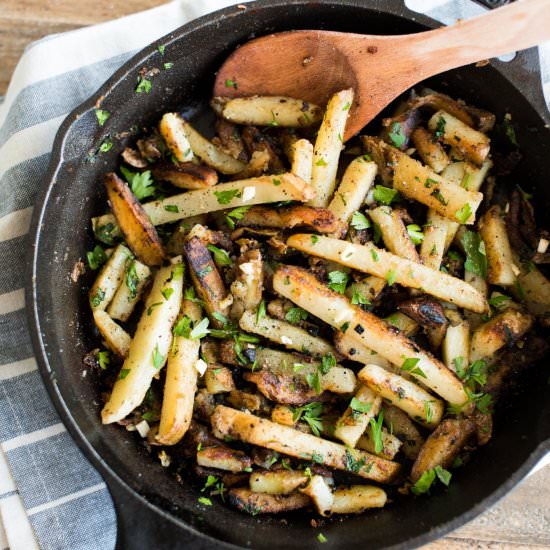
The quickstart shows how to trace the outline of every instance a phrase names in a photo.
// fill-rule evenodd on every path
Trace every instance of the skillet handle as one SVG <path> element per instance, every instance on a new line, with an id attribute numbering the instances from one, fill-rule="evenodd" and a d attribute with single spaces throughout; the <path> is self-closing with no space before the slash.
<path id="1" fill-rule="evenodd" d="M 117 519 L 117 536 L 115 550 L 175 550 L 179 548 L 189 550 L 214 550 L 211 542 L 199 537 L 180 524 L 176 524 L 166 514 L 150 504 L 142 497 L 137 495 L 109 473 L 103 470 L 103 476 L 113 500 Z"/>

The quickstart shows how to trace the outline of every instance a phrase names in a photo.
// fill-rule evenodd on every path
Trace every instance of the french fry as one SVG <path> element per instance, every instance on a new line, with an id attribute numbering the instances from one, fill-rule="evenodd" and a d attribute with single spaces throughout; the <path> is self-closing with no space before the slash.
<path id="1" fill-rule="evenodd" d="M 411 135 L 412 141 L 420 157 L 424 163 L 437 173 L 441 173 L 447 166 L 450 162 L 448 156 L 439 142 L 433 140 L 432 133 L 422 127 L 417 127 Z"/>
<path id="2" fill-rule="evenodd" d="M 140 301 L 144 289 L 151 276 L 151 270 L 144 264 L 135 259 L 128 262 L 125 273 L 125 280 L 119 286 L 112 300 L 107 309 L 107 313 L 113 318 L 124 322 L 128 320 L 138 302 Z"/>
<path id="3" fill-rule="evenodd" d="M 514 308 L 508 308 L 485 323 L 476 328 L 472 334 L 470 352 L 470 361 L 474 362 L 478 360 L 492 357 L 498 350 L 516 341 L 520 338 L 532 327 L 534 320 L 532 315 L 518 310 Z"/>
<path id="4" fill-rule="evenodd" d="M 218 176 L 215 170 L 207 166 L 194 163 L 195 162 L 187 162 L 175 164 L 171 162 L 167 162 L 152 169 L 153 176 L 158 180 L 168 181 L 175 186 L 184 189 L 202 189 L 218 184 Z"/>
<path id="5" fill-rule="evenodd" d="M 167 368 L 159 429 L 155 439 L 162 445 L 176 445 L 186 433 L 192 418 L 195 394 L 197 387 L 197 371 L 194 365 L 199 358 L 200 346 L 200 340 L 188 338 L 178 335 L 174 335 L 174 340 L 167 361 Z M 201 321 L 201 309 L 198 304 L 185 299 L 182 305 L 181 316 L 187 316 L 195 324 Z"/>
<path id="6" fill-rule="evenodd" d="M 313 145 L 306 139 L 301 139 L 294 142 L 291 147 L 291 173 L 297 176 L 310 185 L 311 181 L 313 160 Z"/>
<path id="7" fill-rule="evenodd" d="M 296 422 L 294 419 L 294 413 L 290 406 L 286 405 L 277 404 L 271 411 L 271 421 L 287 426 L 296 427 Z"/>
<path id="8" fill-rule="evenodd" d="M 97 278 L 89 292 L 89 298 L 92 311 L 101 310 L 105 310 L 111 302 L 117 291 L 123 279 L 126 265 L 131 255 L 131 251 L 122 244 L 117 246 L 106 263 L 101 270 Z"/>
<path id="9" fill-rule="evenodd" d="M 165 253 L 159 237 L 148 215 L 127 184 L 120 179 L 115 173 L 111 172 L 105 175 L 105 185 L 110 204 L 118 225 L 125 238 L 127 244 L 137 258 L 145 264 L 151 266 L 159 266 L 165 258 Z"/>
<path id="10" fill-rule="evenodd" d="M 304 181 L 290 173 L 286 173 L 275 176 L 263 176 L 221 184 L 205 189 L 191 191 L 176 195 L 160 200 L 148 202 L 142 206 L 154 225 L 159 225 L 176 221 L 194 216 L 237 207 L 292 200 L 305 202 L 314 196 L 314 190 Z"/>
<path id="11" fill-rule="evenodd" d="M 307 495 L 296 492 L 286 495 L 274 495 L 263 493 L 256 493 L 246 488 L 234 488 L 229 491 L 229 502 L 238 509 L 254 516 L 258 514 L 271 513 L 278 513 L 290 511 L 303 508 L 311 504 L 311 500 Z"/>
<path id="12" fill-rule="evenodd" d="M 447 235 L 451 224 L 456 224 L 456 222 L 452 222 L 436 213 L 433 209 L 429 209 L 428 212 L 426 226 L 424 230 L 424 236 L 420 250 L 420 256 L 423 264 L 435 270 L 439 270 L 441 265 L 446 248 Z"/>
<path id="13" fill-rule="evenodd" d="M 398 408 L 391 405 L 384 405 L 382 410 L 384 415 L 383 420 L 386 427 L 403 442 L 401 449 L 404 455 L 411 460 L 415 460 L 424 442 L 424 440 L 417 427 L 412 421 L 407 414 Z"/>
<path id="14" fill-rule="evenodd" d="M 323 477 L 319 475 L 313 475 L 305 487 L 298 490 L 303 494 L 309 495 L 317 511 L 320 515 L 325 517 L 330 515 L 333 502 L 333 495 L 329 486 Z"/>
<path id="15" fill-rule="evenodd" d="M 105 425 L 116 422 L 124 418 L 142 402 L 153 378 L 164 364 L 168 355 L 172 338 L 171 329 L 179 311 L 182 297 L 183 277 L 183 265 L 179 263 L 160 268 L 155 277 L 151 291 L 146 301 L 144 311 L 138 325 L 127 355 L 111 394 L 101 413 L 102 421 Z M 164 295 L 169 295 L 167 300 Z"/>
<path id="16" fill-rule="evenodd" d="M 380 396 L 405 412 L 415 421 L 426 427 L 433 428 L 439 424 L 444 412 L 444 403 L 430 394 L 413 382 L 393 373 L 388 372 L 376 365 L 367 365 L 358 374 L 360 380 Z"/>
<path id="17" fill-rule="evenodd" d="M 178 114 L 172 113 L 166 113 L 162 118 L 159 125 L 159 129 L 162 136 L 170 151 L 179 162 L 189 162 L 195 159 L 192 149 L 186 134 L 182 119 Z"/>
<path id="18" fill-rule="evenodd" d="M 326 207 L 334 191 L 336 174 L 348 115 L 353 99 L 353 91 L 351 88 L 334 94 L 329 100 L 324 117 L 318 132 L 314 148 L 311 184 L 315 192 L 315 197 L 309 201 L 308 205 Z"/>
<path id="19" fill-rule="evenodd" d="M 463 405 L 468 399 L 462 384 L 443 364 L 428 353 L 419 349 L 415 343 L 393 330 L 383 321 L 374 315 L 352 305 L 346 297 L 331 290 L 316 279 L 314 275 L 301 268 L 290 266 L 280 266 L 275 273 L 273 279 L 273 287 L 275 291 L 289 299 L 307 311 L 335 328 L 340 328 L 344 323 L 348 323 L 346 334 L 363 346 L 376 352 L 394 364 L 401 365 L 406 357 L 418 359 L 417 366 L 426 377 L 416 374 L 413 369 L 410 373 L 449 402 Z"/>
<path id="20" fill-rule="evenodd" d="M 354 213 L 360 209 L 364 201 L 366 196 L 374 181 L 377 171 L 377 167 L 375 163 L 371 161 L 367 161 L 364 157 L 358 157 L 349 164 L 342 178 L 341 182 L 330 203 L 328 208 L 340 221 L 345 231 Z"/>
<path id="21" fill-rule="evenodd" d="M 335 351 L 332 345 L 319 337 L 312 336 L 305 330 L 290 323 L 267 317 L 267 316 L 257 319 L 256 313 L 248 311 L 244 313 L 239 322 L 241 328 L 245 331 L 261 336 L 291 349 L 302 351 L 315 356 L 323 356 L 329 354 L 335 355 Z"/>
<path id="22" fill-rule="evenodd" d="M 456 372 L 456 362 L 459 361 L 462 367 L 466 369 L 469 364 L 470 338 L 470 327 L 468 321 L 462 319 L 458 313 L 454 312 L 456 316 L 448 327 L 442 345 L 442 353 L 443 361 L 450 370 Z"/>
<path id="23" fill-rule="evenodd" d="M 454 185 L 429 168 L 424 166 L 419 162 L 402 153 L 397 153 L 397 158 L 394 170 L 393 187 L 399 191 L 408 198 L 413 199 L 429 207 L 442 216 L 460 223 L 472 224 L 475 220 L 475 214 L 483 198 L 482 193 L 467 190 L 461 187 Z"/>
<path id="24" fill-rule="evenodd" d="M 349 336 L 347 330 L 346 333 L 336 330 L 334 340 L 337 351 L 347 358 L 365 365 L 370 364 L 374 364 L 390 370 L 392 364 L 386 359 L 374 351 L 369 349 Z"/>
<path id="25" fill-rule="evenodd" d="M 236 388 L 232 375 L 232 373 L 230 369 L 221 365 L 211 364 L 205 372 L 204 377 L 207 390 L 211 394 L 228 393 L 232 391 Z"/>
<path id="26" fill-rule="evenodd" d="M 410 288 L 419 289 L 431 295 L 475 312 L 482 313 L 488 310 L 487 300 L 475 289 L 461 280 L 441 272 L 400 257 L 378 248 L 369 242 L 364 245 L 359 245 L 323 236 L 317 236 L 314 243 L 309 234 L 294 234 L 287 241 L 288 246 L 309 254 L 337 262 L 346 266 L 387 280 L 391 278 L 394 282 Z"/>
<path id="27" fill-rule="evenodd" d="M 490 139 L 484 134 L 472 128 L 450 114 L 442 110 L 438 110 L 430 119 L 428 123 L 429 129 L 433 132 L 442 132 L 441 138 L 444 142 L 461 152 L 464 156 L 478 165 L 481 165 L 488 155 L 490 150 Z"/>
<path id="28" fill-rule="evenodd" d="M 445 419 L 428 438 L 422 448 L 412 468 L 411 475 L 412 482 L 416 482 L 420 478 L 423 473 L 437 466 L 444 468 L 450 467 L 458 455 L 460 451 L 472 436 L 475 430 L 473 422 L 468 419 Z"/>
<path id="29" fill-rule="evenodd" d="M 281 453 L 298 458 L 306 456 L 313 456 L 327 466 L 337 469 L 354 473 L 364 478 L 382 482 L 391 482 L 399 472 L 400 464 L 386 460 L 362 451 L 348 449 L 344 446 L 315 436 L 298 431 L 290 427 L 275 423 L 248 413 L 235 410 L 219 404 L 211 418 L 212 427 L 214 434 L 222 439 L 227 436 L 237 438 L 244 442 L 274 450 Z"/>
<path id="30" fill-rule="evenodd" d="M 489 283 L 501 286 L 511 286 L 515 284 L 516 278 L 514 271 L 514 261 L 505 223 L 499 205 L 494 205 L 481 217 L 479 225 L 479 233 L 485 244 L 487 263 L 487 278 Z"/>
<path id="31" fill-rule="evenodd" d="M 111 318 L 104 310 L 96 309 L 93 313 L 95 323 L 100 333 L 108 348 L 121 358 L 126 358 L 130 347 L 131 339 L 130 335 Z"/>
<path id="32" fill-rule="evenodd" d="M 370 275 L 357 282 L 350 284 L 346 290 L 346 295 L 351 299 L 354 293 L 355 292 L 362 296 L 369 301 L 372 302 L 377 298 L 386 287 L 387 283 L 385 279 Z"/>
<path id="33" fill-rule="evenodd" d="M 520 274 L 518 278 L 518 283 L 514 290 L 514 294 L 520 299 L 526 301 L 526 306 L 530 312 L 538 315 L 550 312 L 550 282 L 537 267 L 530 264 L 528 267 L 522 264 Z"/>
<path id="34" fill-rule="evenodd" d="M 196 452 L 197 465 L 209 468 L 214 468 L 235 473 L 241 472 L 252 466 L 252 460 L 241 451 L 232 449 L 224 446 L 210 446 Z"/>
<path id="35" fill-rule="evenodd" d="M 363 485 L 355 485 L 350 487 L 337 489 L 333 494 L 333 501 L 331 511 L 334 514 L 357 514 L 362 512 L 367 509 L 374 508 L 383 508 L 387 500 L 387 496 L 384 490 L 378 487 Z"/>
<path id="36" fill-rule="evenodd" d="M 394 254 L 414 262 L 419 262 L 420 258 L 416 249 L 409 235 L 406 227 L 398 211 L 388 206 L 381 206 L 374 209 L 369 210 L 369 215 L 375 224 L 377 224 L 381 232 L 383 241 L 387 249 Z"/>
<path id="37" fill-rule="evenodd" d="M 377 415 L 381 407 L 382 401 L 380 397 L 373 391 L 365 386 L 361 385 L 354 397 L 353 403 L 360 409 L 353 408 L 351 403 L 336 423 L 334 433 L 334 437 L 344 442 L 344 444 L 350 447 L 355 447 L 362 434 L 367 428 L 371 419 Z"/>
<path id="38" fill-rule="evenodd" d="M 250 476 L 249 481 L 250 489 L 254 492 L 272 494 L 289 494 L 296 490 L 307 482 L 308 478 L 303 471 L 281 470 L 277 471 L 254 472 Z"/>
<path id="39" fill-rule="evenodd" d="M 283 96 L 248 96 L 250 97 L 235 98 L 227 100 L 222 99 L 221 115 L 229 121 L 239 124 L 254 126 L 308 127 L 317 123 L 322 119 L 322 109 L 316 105 L 305 101 Z M 218 100 L 222 98 L 214 98 L 214 101 Z"/>
<path id="40" fill-rule="evenodd" d="M 403 444 L 396 436 L 390 433 L 384 428 L 383 428 L 381 433 L 382 449 L 379 453 L 376 453 L 376 447 L 371 430 L 367 429 L 357 442 L 356 447 L 372 453 L 378 454 L 378 456 L 391 460 L 396 456 Z"/>

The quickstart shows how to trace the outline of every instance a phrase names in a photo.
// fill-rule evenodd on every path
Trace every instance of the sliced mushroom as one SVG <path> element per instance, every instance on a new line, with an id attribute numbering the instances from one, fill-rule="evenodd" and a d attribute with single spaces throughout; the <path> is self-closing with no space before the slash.
<path id="1" fill-rule="evenodd" d="M 191 162 L 165 162 L 156 165 L 152 172 L 156 179 L 167 181 L 177 187 L 190 190 L 206 188 L 218 184 L 218 176 L 216 171 L 208 166 Z"/>

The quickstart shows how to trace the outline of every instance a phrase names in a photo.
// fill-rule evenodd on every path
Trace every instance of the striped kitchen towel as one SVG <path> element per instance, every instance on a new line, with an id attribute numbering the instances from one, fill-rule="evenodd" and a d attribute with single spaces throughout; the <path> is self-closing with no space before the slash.
<path id="1" fill-rule="evenodd" d="M 46 38 L 30 46 L 21 59 L 0 109 L 0 257 L 2 264 L 0 275 L 0 549 L 31 550 L 38 548 L 53 550 L 104 550 L 114 547 L 116 534 L 115 516 L 111 500 L 102 479 L 83 457 L 61 423 L 43 387 L 32 352 L 24 311 L 24 259 L 31 216 L 37 189 L 45 176 L 55 133 L 65 116 L 88 97 L 118 68 L 139 49 L 195 17 L 231 4 L 234 0 L 179 0 L 149 11 L 97 26 Z M 411 9 L 419 9 L 447 24 L 459 18 L 468 18 L 480 12 L 482 8 L 468 0 L 406 0 Z M 550 86 L 550 55 L 544 55 L 543 73 L 546 85 Z"/>

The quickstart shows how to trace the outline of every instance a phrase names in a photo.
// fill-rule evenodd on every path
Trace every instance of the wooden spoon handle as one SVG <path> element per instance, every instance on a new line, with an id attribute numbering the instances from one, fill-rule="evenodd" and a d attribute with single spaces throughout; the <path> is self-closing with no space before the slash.
<path id="1" fill-rule="evenodd" d="M 411 42 L 410 54 L 422 61 L 425 70 L 431 75 L 478 61 L 495 57 L 514 51 L 529 48 L 550 39 L 550 0 L 519 0 L 512 4 L 495 10 L 470 20 L 460 21 L 454 25 L 425 33 L 421 39 Z"/>

